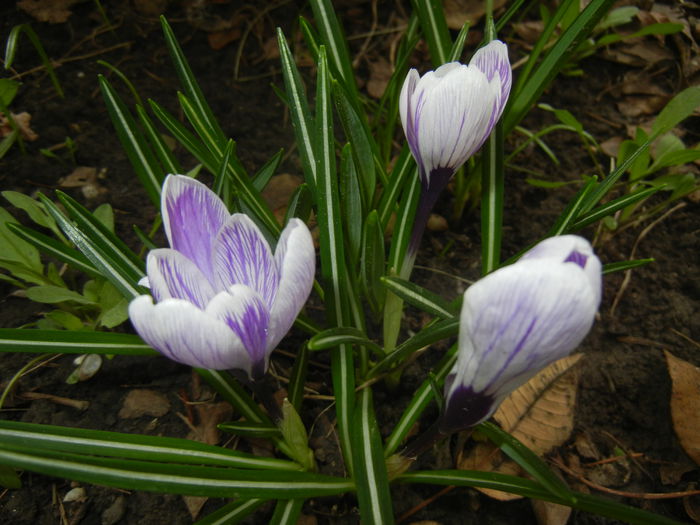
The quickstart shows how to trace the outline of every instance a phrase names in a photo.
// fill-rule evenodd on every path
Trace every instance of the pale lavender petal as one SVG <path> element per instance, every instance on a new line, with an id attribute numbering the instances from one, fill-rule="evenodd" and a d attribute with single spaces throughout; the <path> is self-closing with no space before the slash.
<path id="1" fill-rule="evenodd" d="M 181 253 L 172 249 L 156 249 L 148 253 L 147 264 L 148 281 L 153 295 L 157 302 L 170 298 L 185 299 L 203 310 L 211 298 L 216 294 L 214 290 L 204 275 L 193 262 Z"/>
<path id="2" fill-rule="evenodd" d="M 523 260 L 492 273 L 471 286 L 465 294 L 460 322 L 459 355 L 453 371 L 455 376 L 446 394 L 446 398 L 461 389 L 493 399 L 494 408 L 504 397 L 547 365 L 567 355 L 576 348 L 591 328 L 598 305 L 595 293 L 591 288 L 588 278 L 579 266 L 549 259 Z"/>
<path id="3" fill-rule="evenodd" d="M 280 274 L 279 288 L 271 312 L 271 324 L 268 339 L 268 351 L 272 350 L 286 334 L 291 327 L 299 312 L 306 302 L 313 286 L 315 271 L 315 252 L 312 238 L 307 226 L 300 220 L 295 218 L 290 220 L 281 235 L 275 253 L 275 262 Z"/>
<path id="4" fill-rule="evenodd" d="M 495 40 L 478 50 L 471 59 L 470 64 L 481 70 L 486 76 L 490 84 L 496 79 L 497 100 L 494 123 L 500 117 L 507 101 L 510 92 L 512 81 L 512 71 L 508 56 L 508 50 L 505 43 Z"/>
<path id="5" fill-rule="evenodd" d="M 129 304 L 129 314 L 131 321 L 138 334 L 151 346 L 172 360 L 195 367 L 220 370 L 229 369 L 240 369 L 250 373 L 251 367 L 250 358 L 239 337 L 223 322 L 212 317 L 188 302 L 180 299 L 169 299 L 154 305 L 150 296 L 139 296 Z"/>
<path id="6" fill-rule="evenodd" d="M 399 108 L 401 120 L 408 143 L 409 147 L 415 158 L 418 166 L 422 168 L 422 164 L 417 135 L 416 112 L 416 102 L 414 95 L 417 84 L 421 80 L 417 70 L 411 68 L 404 82 L 400 95 Z"/>
<path id="7" fill-rule="evenodd" d="M 233 214 L 221 228 L 214 244 L 214 265 L 217 282 L 219 289 L 227 289 L 234 284 L 243 284 L 257 292 L 270 308 L 273 303 L 279 282 L 279 275 L 268 243 L 258 228 L 249 217 L 243 214 Z"/>
<path id="8" fill-rule="evenodd" d="M 256 292 L 244 285 L 237 284 L 230 287 L 229 291 L 217 294 L 208 305 L 206 313 L 224 322 L 238 337 L 242 342 L 251 360 L 251 374 L 253 378 L 262 377 L 266 371 L 268 354 L 267 349 L 268 328 L 270 321 L 270 314 L 267 306 Z"/>
<path id="9" fill-rule="evenodd" d="M 229 216 L 227 209 L 219 197 L 205 185 L 189 177 L 181 175 L 168 175 L 163 187 L 161 209 L 165 231 L 171 247 L 182 253 L 196 264 L 208 279 L 213 283 L 212 247 L 216 234 Z"/>

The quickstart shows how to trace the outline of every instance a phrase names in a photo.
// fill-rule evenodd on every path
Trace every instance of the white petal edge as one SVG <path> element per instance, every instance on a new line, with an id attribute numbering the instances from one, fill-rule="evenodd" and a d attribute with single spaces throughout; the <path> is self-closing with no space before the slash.
<path id="1" fill-rule="evenodd" d="M 316 257 L 312 237 L 306 224 L 299 219 L 293 218 L 289 222 L 281 234 L 275 253 L 275 259 L 280 275 L 279 287 L 272 307 L 270 328 L 268 338 L 268 352 L 275 348 L 291 327 L 299 312 L 306 302 L 313 286 L 315 271 Z"/>
<path id="2" fill-rule="evenodd" d="M 132 323 L 138 334 L 151 346 L 167 357 L 177 362 L 195 367 L 220 370 L 227 369 L 240 369 L 250 374 L 251 361 L 240 339 L 221 321 L 210 316 L 187 301 L 176 299 L 169 299 L 154 305 L 150 296 L 143 295 L 136 298 L 129 304 L 129 315 Z"/>

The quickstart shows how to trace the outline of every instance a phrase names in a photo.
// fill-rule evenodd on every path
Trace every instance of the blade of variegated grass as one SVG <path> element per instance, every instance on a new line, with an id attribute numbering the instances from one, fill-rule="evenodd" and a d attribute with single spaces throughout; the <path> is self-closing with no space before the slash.
<path id="1" fill-rule="evenodd" d="M 148 143 L 144 134 L 127 108 L 112 86 L 102 75 L 98 75 L 98 81 L 107 109 L 120 141 L 135 172 L 152 201 L 158 207 L 160 203 L 160 190 L 164 177 L 164 170 L 155 154 Z"/>
<path id="2" fill-rule="evenodd" d="M 310 353 L 307 344 L 302 344 L 299 349 L 296 355 L 293 368 L 290 377 L 287 396 L 289 401 L 299 414 L 301 411 L 301 406 L 303 401 L 304 389 L 308 369 L 308 365 Z"/>
<path id="3" fill-rule="evenodd" d="M 317 169 L 314 151 L 314 121 L 311 115 L 303 84 L 292 54 L 282 30 L 278 28 L 277 33 L 282 70 L 291 118 L 301 162 L 305 176 L 305 181 L 309 186 L 313 193 L 315 193 L 316 183 L 316 173 Z"/>
<path id="4" fill-rule="evenodd" d="M 575 232 L 605 217 L 613 214 L 617 211 L 646 198 L 663 189 L 663 187 L 653 187 L 641 189 L 614 199 L 586 213 L 581 213 L 574 223 L 567 227 L 567 232 Z"/>
<path id="5" fill-rule="evenodd" d="M 158 159 L 166 174 L 182 174 L 182 168 L 163 138 L 161 134 L 156 128 L 151 118 L 146 111 L 141 105 L 136 105 L 136 111 L 144 131 L 145 135 L 152 147 L 154 152 Z"/>
<path id="6" fill-rule="evenodd" d="M 447 62 L 450 55 L 450 51 L 452 47 L 452 41 L 450 36 L 441 2 L 438 0 L 412 0 L 411 3 L 418 15 L 423 35 L 427 41 L 433 66 L 437 67 Z"/>
<path id="7" fill-rule="evenodd" d="M 603 275 L 607 275 L 607 274 L 631 269 L 651 263 L 656 261 L 654 258 L 648 258 L 644 259 L 632 260 L 626 261 L 622 261 L 615 263 L 608 263 L 603 266 Z"/>
<path id="8" fill-rule="evenodd" d="M 201 443 L 191 440 L 167 437 L 132 434 L 49 425 L 8 421 L 0 421 L 0 443 L 4 447 L 20 452 L 26 452 L 47 450 L 117 458 L 135 459 L 159 462 L 228 467 L 242 469 L 256 469 L 301 471 L 300 466 L 295 462 L 273 458 L 267 458 Z"/>
<path id="9" fill-rule="evenodd" d="M 250 499 L 240 499 L 229 503 L 201 519 L 197 521 L 194 525 L 232 525 L 244 519 L 254 512 L 268 500 L 263 499 L 252 498 Z"/>
<path id="10" fill-rule="evenodd" d="M 139 289 L 138 282 L 143 275 L 143 272 L 135 274 L 133 264 L 124 264 L 123 259 L 123 254 L 114 253 L 111 246 L 103 244 L 93 239 L 90 234 L 84 232 L 69 221 L 50 199 L 40 194 L 40 198 L 46 210 L 53 218 L 64 233 L 89 260 L 102 276 L 108 279 L 128 300 L 142 294 Z"/>
<path id="11" fill-rule="evenodd" d="M 411 305 L 442 319 L 454 318 L 458 313 L 450 304 L 439 296 L 409 281 L 393 276 L 387 276 L 380 279 L 382 284 L 390 291 Z"/>
<path id="12" fill-rule="evenodd" d="M 631 524 L 662 525 L 680 525 L 681 522 L 600 497 L 571 491 L 572 500 L 567 500 L 554 495 L 535 481 L 497 473 L 465 470 L 427 471 L 407 472 L 396 480 L 402 483 L 421 483 L 435 485 L 475 487 L 492 489 L 569 506 L 573 508 L 627 522 Z"/>
<path id="13" fill-rule="evenodd" d="M 330 326 L 347 326 L 350 320 L 350 314 L 346 306 L 346 301 L 351 300 L 353 295 L 346 288 L 347 280 L 345 262 L 346 258 L 343 240 L 343 219 L 339 200 L 338 183 L 335 162 L 335 157 L 330 80 L 325 48 L 321 46 L 319 53 L 316 102 L 315 157 L 317 165 L 317 206 L 321 268 L 321 273 L 325 295 L 326 315 Z M 341 345 L 331 352 L 332 373 L 340 442 L 348 468 L 352 473 L 352 449 L 350 432 L 354 401 L 354 367 L 352 349 L 349 345 Z"/>
<path id="14" fill-rule="evenodd" d="M 587 38 L 594 27 L 609 10 L 614 0 L 592 0 L 576 19 L 557 40 L 519 92 L 512 96 L 504 114 L 504 135 L 509 134 L 519 123 L 569 58 L 571 54 L 582 41 Z"/>
<path id="15" fill-rule="evenodd" d="M 226 138 L 204 96 L 193 74 L 178 42 L 172 30 L 165 17 L 161 15 L 160 19 L 166 42 L 176 71 L 186 95 L 192 102 L 199 116 L 208 130 L 213 139 L 218 143 L 222 149 L 225 145 Z"/>
<path id="16" fill-rule="evenodd" d="M 346 88 L 349 100 L 356 110 L 360 110 L 361 106 L 359 95 L 346 38 L 343 33 L 341 25 L 335 13 L 331 0 L 311 0 L 310 3 L 322 43 L 326 48 L 329 64 L 334 72 L 337 72 L 339 76 L 337 80 L 341 81 Z"/>
<path id="17" fill-rule="evenodd" d="M 396 452 L 398 448 L 406 438 L 412 427 L 421 416 L 424 410 L 433 399 L 435 394 L 433 385 L 441 383 L 447 375 L 456 361 L 458 347 L 455 343 L 434 368 L 434 373 L 431 378 L 426 379 L 416 391 L 407 408 L 403 411 L 400 419 L 393 429 L 389 437 L 386 439 L 384 452 L 385 457 L 389 457 Z"/>
<path id="18" fill-rule="evenodd" d="M 25 226 L 7 222 L 7 228 L 13 233 L 34 246 L 45 254 L 55 258 L 79 271 L 95 277 L 100 277 L 100 273 L 97 270 L 85 256 L 77 250 L 66 245 L 52 237 L 45 235 Z"/>
<path id="19" fill-rule="evenodd" d="M 296 525 L 299 519 L 304 502 L 304 499 L 296 499 L 292 500 L 279 500 L 276 505 L 274 513 L 269 522 L 269 525 Z"/>
<path id="20" fill-rule="evenodd" d="M 233 190 L 230 177 L 228 175 L 228 164 L 235 147 L 235 143 L 233 139 L 229 139 L 224 150 L 219 167 L 216 172 L 212 189 L 222 200 L 228 209 L 230 210 L 233 202 Z"/>
<path id="21" fill-rule="evenodd" d="M 45 353 L 59 353 L 84 354 L 88 353 L 122 355 L 144 355 L 155 356 L 160 354 L 151 348 L 136 335 L 106 332 L 54 330 L 14 329 L 0 329 L 0 352 Z"/>
<path id="22" fill-rule="evenodd" d="M 557 219 L 552 227 L 549 231 L 548 236 L 553 236 L 560 235 L 567 230 L 575 218 L 579 215 L 589 193 L 594 189 L 597 184 L 597 177 L 590 177 L 586 183 L 569 202 Z"/>
<path id="23" fill-rule="evenodd" d="M 172 464 L 126 459 L 117 460 L 62 452 L 57 454 L 44 451 L 36 451 L 30 454 L 0 449 L 0 462 L 5 465 L 53 476 L 125 489 L 188 495 L 194 496 L 291 499 L 341 494 L 354 488 L 351 480 L 302 472 L 233 469 L 227 468 Z"/>
<path id="24" fill-rule="evenodd" d="M 265 187 L 280 165 L 284 152 L 285 151 L 281 149 L 268 160 L 258 171 L 252 178 L 252 183 L 257 191 L 262 192 Z"/>
<path id="25" fill-rule="evenodd" d="M 391 217 L 397 210 L 397 204 L 401 193 L 408 180 L 418 177 L 416 171 L 415 161 L 406 143 L 404 145 L 389 177 L 389 186 L 384 188 L 377 207 L 380 223 L 383 231 L 385 231 L 390 221 Z"/>
<path id="26" fill-rule="evenodd" d="M 386 462 L 383 456 L 382 443 L 374 412 L 371 388 L 365 388 L 359 391 L 355 411 L 353 431 L 354 476 L 359 504 L 361 521 L 368 524 L 390 524 L 394 523 L 391 495 L 386 467 Z"/>

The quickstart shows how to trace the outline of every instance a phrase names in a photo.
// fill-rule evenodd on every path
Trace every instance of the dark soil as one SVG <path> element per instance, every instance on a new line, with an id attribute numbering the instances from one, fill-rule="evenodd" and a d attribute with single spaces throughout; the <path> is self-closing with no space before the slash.
<path id="1" fill-rule="evenodd" d="M 636 258 L 654 257 L 655 263 L 635 270 L 623 289 L 623 274 L 607 275 L 599 319 L 583 346 L 574 433 L 569 441 L 551 456 L 584 463 L 630 453 L 635 458 L 613 462 L 598 483 L 626 493 L 678 492 L 692 489 L 700 471 L 685 455 L 674 432 L 670 414 L 671 384 L 662 350 L 700 366 L 698 304 L 700 298 L 698 244 L 700 225 L 697 200 L 688 200 L 641 236 L 654 219 L 612 235 L 606 230 L 586 230 L 604 263 L 628 259 L 636 244 Z M 9 3 L 0 8 L 1 41 L 17 23 L 32 23 L 57 67 L 67 97 L 59 99 L 43 71 L 25 75 L 13 110 L 30 112 L 39 140 L 28 144 L 25 156 L 16 147 L 0 161 L 0 189 L 51 194 L 77 165 L 107 170 L 98 183 L 105 189 L 97 198 L 87 199 L 78 188 L 65 190 L 89 207 L 108 201 L 116 211 L 118 233 L 133 246 L 137 246 L 132 224 L 148 229 L 156 213 L 138 182 L 116 136 L 97 87 L 96 74 L 105 74 L 130 105 L 131 96 L 121 81 L 95 61 L 103 59 L 118 67 L 135 85 L 142 99 L 153 98 L 176 115 L 178 83 L 164 44 L 157 17 L 136 11 L 127 2 L 104 6 L 115 30 L 96 33 L 102 22 L 92 1 L 72 6 L 73 15 L 63 24 L 38 23 Z M 191 408 L 184 403 L 197 388 L 189 369 L 163 359 L 119 357 L 106 361 L 98 375 L 90 381 L 67 386 L 65 379 L 74 367 L 71 356 L 62 356 L 22 378 L 2 417 L 21 421 L 146 434 L 185 437 L 190 430 L 181 417 Z M 276 25 L 282 25 L 291 41 L 299 41 L 295 19 L 305 8 L 290 2 L 268 12 L 255 23 L 240 58 L 239 82 L 232 79 L 240 39 L 215 52 L 200 27 L 207 21 L 173 4 L 166 13 L 203 90 L 226 134 L 236 139 L 238 155 L 252 173 L 282 147 L 287 152 L 280 172 L 301 173 L 285 108 L 268 84 L 282 85 L 277 58 L 265 55 Z M 105 512 L 111 507 L 124 524 L 181 524 L 193 522 L 182 497 L 120 490 L 87 485 L 85 502 L 59 503 L 74 484 L 24 471 L 22 489 L 0 492 L 0 522 L 16 524 L 105 523 Z M 479 211 L 470 211 L 443 232 L 430 232 L 425 238 L 413 278 L 423 286 L 451 300 L 479 275 Z M 584 76 L 559 79 L 543 98 L 550 105 L 569 109 L 600 142 L 624 132 L 624 124 L 635 123 L 619 114 L 611 89 L 626 71 L 594 57 L 583 62 Z M 508 170 L 503 256 L 509 256 L 544 235 L 578 185 L 546 190 L 526 183 L 523 172 Z M 529 500 L 501 503 L 472 490 L 454 488 L 408 518 L 407 522 L 426 520 L 446 524 L 537 524 Z M 555 166 L 537 150 L 527 150 L 516 159 L 517 164 L 547 175 L 548 180 L 576 181 L 595 169 L 575 134 L 557 133 L 546 139 L 562 163 Z M 448 348 L 446 343 L 436 346 L 407 369 L 397 390 L 388 393 L 377 387 L 375 397 L 381 431 L 387 434 L 431 365 Z M 309 400 L 305 419 L 313 428 L 311 442 L 322 470 L 342 474 L 328 401 Z M 127 393 L 138 386 L 165 394 L 172 408 L 162 417 L 121 418 L 117 415 Z M 304 513 L 311 523 L 359 523 L 355 500 L 349 498 L 307 501 Z M 17 295 L 9 286 L 1 285 L 0 326 L 15 327 L 36 321 L 45 309 Z M 398 517 L 443 490 L 430 486 L 400 486 L 394 488 L 394 506 Z M 349 35 L 368 32 L 371 19 L 369 3 L 343 2 L 339 9 Z M 683 499 L 634 499 L 608 496 L 687 522 Z M 26 401 L 20 394 L 31 390 L 91 402 L 84 412 L 44 400 Z M 0 387 L 31 358 L 22 354 L 5 354 L 0 359 Z M 39 63 L 28 41 L 23 41 L 13 68 L 23 73 Z M 449 450 L 455 439 L 424 459 L 427 467 L 452 468 Z M 321 394 L 332 394 L 322 362 L 312 368 L 313 387 Z M 64 149 L 56 149 L 60 162 L 38 152 L 64 142 L 68 136 L 78 145 L 73 161 Z M 535 110 L 524 125 L 533 131 L 552 121 L 550 115 Z M 574 512 L 569 524 L 615 523 L 592 515 Z M 272 357 L 278 373 L 286 376 L 292 361 L 281 355 Z M 405 328 L 416 331 L 424 320 L 410 309 Z M 211 3 L 208 14 L 230 14 L 233 5 Z M 272 509 L 268 504 L 248 522 L 267 523 Z M 389 7 L 379 18 L 380 25 L 398 25 Z M 213 499 L 206 503 L 201 516 L 221 506 L 224 501 Z M 698 142 L 697 128 L 687 127 L 686 144 Z M 596 458 L 583 453 L 583 441 L 598 449 Z M 240 27 L 244 30 L 255 12 L 253 1 Z M 440 210 L 450 210 L 452 196 L 446 192 Z M 184 152 L 178 151 L 186 170 L 194 165 Z M 579 490 L 587 490 L 574 476 L 565 478 Z M 283 349 L 294 351 L 294 336 L 283 342 Z M 366 81 L 367 65 L 362 61 L 357 72 Z M 370 56 L 380 55 L 385 49 L 369 46 Z"/>

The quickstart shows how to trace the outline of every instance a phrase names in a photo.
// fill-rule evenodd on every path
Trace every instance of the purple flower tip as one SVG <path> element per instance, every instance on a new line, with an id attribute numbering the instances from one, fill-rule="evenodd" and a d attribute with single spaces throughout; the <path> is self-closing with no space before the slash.
<path id="1" fill-rule="evenodd" d="M 579 252 L 574 250 L 569 255 L 563 262 L 572 262 L 578 265 L 582 268 L 585 268 L 586 263 L 588 256 Z"/>

